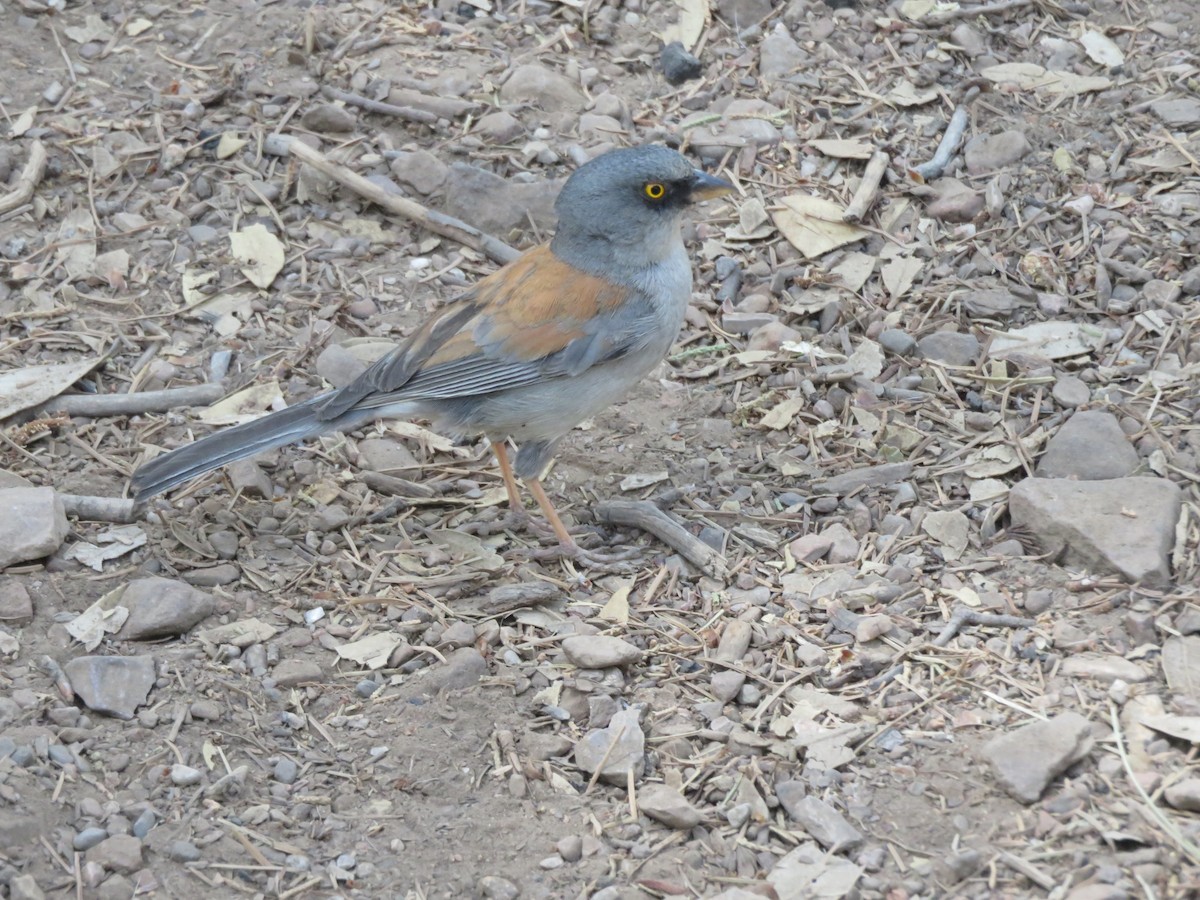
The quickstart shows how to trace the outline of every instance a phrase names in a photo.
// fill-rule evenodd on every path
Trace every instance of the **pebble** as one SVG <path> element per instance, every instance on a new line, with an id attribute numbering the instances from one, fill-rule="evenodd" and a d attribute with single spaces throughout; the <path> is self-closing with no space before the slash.
<path id="1" fill-rule="evenodd" d="M 574 754 L 576 764 L 584 771 L 590 774 L 599 771 L 603 780 L 624 786 L 629 772 L 640 778 L 645 766 L 645 736 L 640 723 L 640 711 L 638 707 L 630 707 L 615 714 L 607 727 L 589 730 L 575 745 Z"/>
<path id="2" fill-rule="evenodd" d="M 183 840 L 176 840 L 169 845 L 167 851 L 167 855 L 172 859 L 178 862 L 185 863 L 198 861 L 201 857 L 201 851 L 196 845 L 189 841 Z"/>
<path id="3" fill-rule="evenodd" d="M 478 886 L 480 894 L 488 900 L 516 900 L 520 895 L 520 890 L 514 882 L 500 876 L 490 875 L 479 879 Z"/>
<path id="4" fill-rule="evenodd" d="M 0 578 L 0 623 L 11 625 L 24 625 L 32 620 L 34 613 L 33 602 L 24 584 L 16 578 Z"/>
<path id="5" fill-rule="evenodd" d="M 1069 478 L 1085 480 L 1097 480 L 1121 478 L 1134 472 L 1140 461 L 1137 451 L 1127 438 L 1116 417 L 1108 412 L 1099 410 L 1077 411 L 1060 427 L 1047 444 L 1045 451 L 1038 461 L 1035 472 L 1041 478 Z"/>
<path id="6" fill-rule="evenodd" d="M 58 550 L 67 535 L 69 528 L 62 500 L 51 487 L 17 487 L 0 489 L 0 569 L 48 556 Z"/>
<path id="7" fill-rule="evenodd" d="M 1065 408 L 1074 408 L 1086 404 L 1091 398 L 1091 391 L 1087 384 L 1080 379 L 1072 375 L 1060 375 L 1056 379 L 1052 389 L 1052 396 L 1055 402 Z"/>
<path id="8" fill-rule="evenodd" d="M 913 354 L 918 347 L 916 339 L 902 329 L 890 328 L 881 332 L 878 338 L 880 345 L 887 351 L 895 355 L 906 356 Z"/>
<path id="9" fill-rule="evenodd" d="M 967 169 L 971 174 L 989 173 L 1013 164 L 1031 152 L 1032 147 L 1024 131 L 1013 129 L 993 135 L 982 135 L 968 141 L 963 151 Z"/>
<path id="10" fill-rule="evenodd" d="M 529 103 L 548 112 L 578 112 L 583 110 L 587 99 L 573 81 L 564 75 L 539 64 L 529 63 L 515 67 L 500 89 L 500 100 L 506 105 Z"/>
<path id="11" fill-rule="evenodd" d="M 45 894 L 32 874 L 25 874 L 13 876 L 8 885 L 9 893 L 9 900 L 45 900 Z"/>
<path id="12" fill-rule="evenodd" d="M 672 828 L 686 830 L 693 828 L 703 820 L 703 814 L 697 809 L 678 791 L 664 784 L 655 783 L 646 785 L 638 791 L 638 808 L 645 815 Z"/>
<path id="13" fill-rule="evenodd" d="M 558 840 L 555 846 L 559 856 L 566 862 L 577 862 L 582 858 L 583 852 L 583 841 L 581 837 L 577 835 L 568 835 Z"/>
<path id="14" fill-rule="evenodd" d="M 972 335 L 955 331 L 936 331 L 918 340 L 918 348 L 925 358 L 955 366 L 969 366 L 974 364 L 980 356 L 981 348 L 979 340 Z"/>
<path id="15" fill-rule="evenodd" d="M 297 779 L 299 772 L 299 766 L 291 759 L 287 757 L 283 757 L 278 760 L 273 767 L 272 774 L 275 780 L 281 783 L 289 785 L 293 784 Z"/>
<path id="16" fill-rule="evenodd" d="M 203 775 L 199 770 L 193 767 L 182 764 L 173 764 L 170 768 L 170 779 L 175 785 L 187 787 L 198 784 L 202 779 Z"/>
<path id="17" fill-rule="evenodd" d="M 354 131 L 357 126 L 357 120 L 354 114 L 341 105 L 329 103 L 315 106 L 306 112 L 301 118 L 301 122 L 305 128 L 316 132 L 337 133 L 346 133 Z"/>
<path id="18" fill-rule="evenodd" d="M 570 663 L 580 668 L 589 669 L 603 669 L 611 667 L 622 667 L 630 665 L 641 660 L 643 653 L 641 649 L 619 638 L 600 635 L 577 635 L 565 639 L 562 644 L 564 654 Z"/>
<path id="19" fill-rule="evenodd" d="M 295 687 L 308 682 L 320 682 L 324 680 L 324 674 L 319 664 L 313 661 L 305 659 L 289 659 L 281 662 L 272 670 L 272 677 L 278 687 L 285 688 Z"/>
<path id="20" fill-rule="evenodd" d="M 125 719 L 132 719 L 137 709 L 145 702 L 156 679 L 154 658 L 148 656 L 81 656 L 68 661 L 62 668 L 77 697 L 90 709 Z"/>
<path id="21" fill-rule="evenodd" d="M 124 874 L 130 874 L 140 869 L 143 865 L 141 841 L 131 835 L 114 835 L 96 845 L 87 851 L 87 861 L 108 870 Z"/>
<path id="22" fill-rule="evenodd" d="M 147 641 L 178 636 L 185 633 L 215 611 L 215 602 L 211 595 L 183 582 L 157 576 L 132 580 L 126 586 L 120 602 L 130 611 L 127 620 L 117 635 L 118 639 Z"/>
<path id="23" fill-rule="evenodd" d="M 99 827 L 90 827 L 82 830 L 75 835 L 72 841 L 72 846 L 76 851 L 83 852 L 98 844 L 109 837 L 107 830 Z"/>
<path id="24" fill-rule="evenodd" d="M 1077 713 L 1068 711 L 1045 721 L 1036 721 L 1000 734 L 988 741 L 982 749 L 983 758 L 991 767 L 1001 785 L 1009 794 L 1022 803 L 1031 804 L 1038 800 L 1054 778 L 1090 753 L 1094 742 L 1089 721 Z"/>
<path id="25" fill-rule="evenodd" d="M 674 41 L 667 44 L 662 50 L 659 60 L 659 68 L 670 85 L 677 85 L 701 77 L 703 71 L 703 67 L 699 59 L 692 54 L 678 41 Z"/>

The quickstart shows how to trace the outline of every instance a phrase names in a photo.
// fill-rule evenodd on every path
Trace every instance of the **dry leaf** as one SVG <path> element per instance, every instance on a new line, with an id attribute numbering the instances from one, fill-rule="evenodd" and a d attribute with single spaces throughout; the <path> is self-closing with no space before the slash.
<path id="1" fill-rule="evenodd" d="M 0 372 L 0 420 L 23 410 L 39 406 L 64 392 L 103 362 L 102 356 L 79 362 L 33 366 Z"/>
<path id="2" fill-rule="evenodd" d="M 349 660 L 373 670 L 384 667 L 395 648 L 404 643 L 405 639 L 402 635 L 392 632 L 378 632 L 359 640 L 336 646 L 336 652 L 339 658 Z"/>
<path id="3" fill-rule="evenodd" d="M 1110 68 L 1115 68 L 1125 65 L 1125 54 L 1114 41 L 1100 32 L 1092 30 L 1085 30 L 1079 40 L 1089 58 L 1098 64 Z"/>
<path id="4" fill-rule="evenodd" d="M 114 634 L 122 628 L 129 615 L 129 608 L 119 605 L 127 585 L 123 585 L 107 593 L 65 625 L 65 629 L 71 636 L 84 645 L 89 652 L 98 647 L 106 634 Z"/>
<path id="5" fill-rule="evenodd" d="M 230 233 L 231 250 L 233 255 L 242 265 L 241 271 L 257 288 L 266 289 L 280 272 L 285 262 L 285 253 L 283 244 L 260 223 L 255 223 L 240 231 Z"/>
<path id="6" fill-rule="evenodd" d="M 37 109 L 36 105 L 27 108 L 18 115 L 14 121 L 9 136 L 13 138 L 24 136 L 33 126 Z"/>
<path id="7" fill-rule="evenodd" d="M 97 536 L 94 543 L 82 541 L 72 544 L 64 554 L 64 558 L 74 559 L 98 572 L 102 571 L 104 562 L 118 558 L 147 543 L 147 535 L 139 525 L 113 526 Z"/>
<path id="8" fill-rule="evenodd" d="M 844 210 L 834 203 L 804 194 L 793 194 L 782 198 L 783 208 L 773 212 L 775 224 L 791 244 L 807 258 L 815 258 L 841 246 L 868 237 L 870 232 L 842 221 Z"/>
<path id="9" fill-rule="evenodd" d="M 959 511 L 936 511 L 926 515 L 922 521 L 922 529 L 942 545 L 943 556 L 948 561 L 954 561 L 960 558 L 967 548 L 968 543 L 969 521 L 966 515 Z"/>
<path id="10" fill-rule="evenodd" d="M 225 132 L 220 135 L 215 155 L 219 159 L 227 159 L 239 152 L 248 145 L 248 141 L 231 132 Z"/>
<path id="11" fill-rule="evenodd" d="M 199 413 L 199 420 L 212 425 L 232 425 L 254 420 L 270 410 L 282 397 L 280 386 L 276 379 L 264 383 L 253 385 L 227 397 Z"/>
<path id="12" fill-rule="evenodd" d="M 711 14 L 709 0 L 675 0 L 675 4 L 679 7 L 680 13 L 678 22 L 667 27 L 661 36 L 665 44 L 678 40 L 689 51 L 695 48 L 709 23 Z"/>
<path id="13" fill-rule="evenodd" d="M 774 430 L 781 430 L 787 428 L 800 410 L 804 408 L 805 402 L 802 398 L 789 398 L 778 404 L 766 413 L 759 422 L 761 426 Z"/>
<path id="14" fill-rule="evenodd" d="M 599 618 L 621 625 L 628 624 L 630 611 L 628 599 L 634 584 L 633 578 L 618 587 L 598 613 Z"/>
<path id="15" fill-rule="evenodd" d="M 928 104 L 936 100 L 939 96 L 937 90 L 929 89 L 920 91 L 908 81 L 901 81 L 886 94 L 883 99 L 890 104 L 902 107 L 910 107 Z"/>
<path id="16" fill-rule="evenodd" d="M 77 207 L 64 217 L 59 229 L 58 238 L 62 245 L 56 252 L 56 263 L 64 267 L 69 278 L 73 280 L 84 279 L 92 275 L 97 255 L 95 224 L 90 210 L 84 207 Z"/>
<path id="17" fill-rule="evenodd" d="M 874 271 L 877 262 L 877 258 L 869 254 L 857 252 L 851 252 L 844 255 L 842 259 L 830 270 L 831 274 L 837 276 L 840 280 L 840 286 L 849 291 L 857 293 L 866 283 Z"/>
<path id="18" fill-rule="evenodd" d="M 1024 90 L 1040 90 L 1048 93 L 1072 96 L 1082 93 L 1105 90 L 1113 85 L 1110 78 L 1099 76 L 1080 76 L 1068 71 L 1050 71 L 1041 66 L 1031 63 L 1006 63 L 984 68 L 978 73 L 986 79 L 995 83 L 1012 83 Z"/>
<path id="19" fill-rule="evenodd" d="M 809 142 L 809 145 L 824 155 L 833 158 L 856 159 L 865 160 L 871 157 L 875 149 L 873 145 L 861 140 L 851 139 L 817 139 Z"/>
<path id="20" fill-rule="evenodd" d="M 904 255 L 896 253 L 882 266 L 881 275 L 884 284 L 893 300 L 898 300 L 906 294 L 925 265 L 917 256 Z"/>
<path id="21" fill-rule="evenodd" d="M 1099 348 L 1105 337 L 1103 329 L 1083 322 L 1049 321 L 1037 323 L 1014 331 L 995 333 L 988 350 L 989 358 L 1002 359 L 1013 353 L 1033 354 L 1054 360 L 1089 354 Z"/>
<path id="22" fill-rule="evenodd" d="M 76 43 L 83 44 L 91 42 L 106 43 L 113 38 L 113 31 L 99 14 L 89 14 L 85 16 L 84 25 L 67 26 L 63 28 L 63 34 Z"/>

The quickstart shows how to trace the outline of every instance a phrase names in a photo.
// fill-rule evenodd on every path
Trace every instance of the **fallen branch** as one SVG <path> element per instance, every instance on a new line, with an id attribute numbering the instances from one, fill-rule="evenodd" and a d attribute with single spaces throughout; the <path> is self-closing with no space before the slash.
<path id="1" fill-rule="evenodd" d="M 17 181 L 16 187 L 8 193 L 0 197 L 0 214 L 4 214 L 25 204 L 32 198 L 35 189 L 42 179 L 44 175 L 48 159 L 44 146 L 40 141 L 35 140 L 30 144 L 29 157 Z"/>
<path id="2" fill-rule="evenodd" d="M 933 157 L 927 162 L 910 169 L 909 173 L 912 178 L 920 183 L 942 176 L 963 138 L 969 119 L 968 105 L 980 91 L 977 87 L 972 87 L 965 94 L 962 102 L 955 110 Z"/>
<path id="3" fill-rule="evenodd" d="M 326 85 L 322 90 L 323 95 L 330 99 L 361 108 L 370 112 L 385 114 L 409 121 L 424 124 L 435 124 L 439 117 L 431 112 L 410 107 L 400 106 L 346 92 Z"/>
<path id="4" fill-rule="evenodd" d="M 131 499 L 110 497 L 64 494 L 59 494 L 67 514 L 85 520 L 126 524 L 135 521 L 136 502 Z"/>
<path id="5" fill-rule="evenodd" d="M 518 251 L 506 243 L 458 219 L 429 209 L 413 200 L 388 193 L 385 189 L 343 166 L 332 161 L 321 153 L 296 138 L 276 135 L 274 139 L 278 146 L 285 147 L 290 155 L 386 210 L 429 230 L 476 250 L 501 264 L 506 264 L 520 255 Z"/>
<path id="6" fill-rule="evenodd" d="M 215 402 L 225 396 L 225 389 L 222 384 L 211 383 L 172 389 L 122 394 L 72 394 L 62 395 L 44 404 L 43 409 L 64 413 L 73 416 L 98 417 L 163 412 L 186 406 L 205 406 Z"/>
<path id="7" fill-rule="evenodd" d="M 890 156 L 882 151 L 876 151 L 871 157 L 864 170 L 860 184 L 843 214 L 843 221 L 853 224 L 859 223 L 876 201 L 880 183 L 890 163 Z"/>
<path id="8" fill-rule="evenodd" d="M 678 523 L 650 501 L 629 501 L 617 500 L 599 504 L 591 509 L 597 521 L 607 524 L 637 528 L 654 536 L 712 577 L 723 578 L 729 573 L 726 564 L 720 554 L 691 534 Z"/>

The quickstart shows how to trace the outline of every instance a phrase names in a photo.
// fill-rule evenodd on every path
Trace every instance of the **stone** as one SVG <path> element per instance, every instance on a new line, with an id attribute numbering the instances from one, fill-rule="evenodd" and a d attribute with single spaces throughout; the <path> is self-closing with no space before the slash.
<path id="1" fill-rule="evenodd" d="M 774 890 L 776 900 L 812 900 L 816 897 L 838 897 L 859 895 L 856 885 L 864 873 L 862 867 L 840 856 L 828 853 L 814 842 L 809 841 L 801 844 L 777 861 L 766 877 L 767 882 Z"/>
<path id="2" fill-rule="evenodd" d="M 778 23 L 775 27 L 762 41 L 759 48 L 759 73 L 765 80 L 781 80 L 806 67 L 810 60 L 809 54 L 804 51 L 794 39 L 783 23 Z"/>
<path id="3" fill-rule="evenodd" d="M 1119 680 L 1130 684 L 1143 682 L 1149 680 L 1151 676 L 1135 663 L 1122 657 L 1109 654 L 1091 653 L 1082 653 L 1069 657 L 1062 664 L 1060 670 L 1063 675 L 1070 677 L 1091 679 L 1110 684 Z"/>
<path id="4" fill-rule="evenodd" d="M 1150 108 L 1167 126 L 1181 128 L 1192 128 L 1200 126 L 1200 101 L 1192 98 L 1160 100 L 1151 104 Z"/>
<path id="5" fill-rule="evenodd" d="M 1033 149 L 1024 131 L 1013 129 L 993 135 L 981 135 L 969 141 L 964 149 L 964 157 L 968 173 L 977 174 L 991 172 L 1008 166 L 1020 160 Z"/>
<path id="6" fill-rule="evenodd" d="M 128 618 L 116 637 L 121 640 L 152 640 L 181 635 L 212 614 L 216 607 L 211 595 L 185 583 L 157 576 L 153 576 L 128 582 L 119 602 L 129 610 Z"/>
<path id="7" fill-rule="evenodd" d="M 271 675 L 277 686 L 284 688 L 295 687 L 305 683 L 316 682 L 322 682 L 324 678 L 323 671 L 318 663 L 304 659 L 288 659 L 282 661 L 272 670 Z"/>
<path id="8" fill-rule="evenodd" d="M 1020 802 L 1030 804 L 1036 802 L 1054 779 L 1089 754 L 1094 742 L 1089 720 L 1076 712 L 1066 712 L 1049 720 L 1033 722 L 992 738 L 982 748 L 983 758 L 991 767 L 1003 789 Z"/>
<path id="9" fill-rule="evenodd" d="M 643 653 L 641 649 L 619 638 L 599 635 L 577 635 L 565 639 L 562 644 L 562 648 L 568 661 L 579 668 L 592 669 L 599 669 L 628 666 L 641 660 Z"/>
<path id="10" fill-rule="evenodd" d="M 241 570 L 235 565 L 227 563 L 193 570 L 182 574 L 182 578 L 187 584 L 197 587 L 212 587 L 231 584 L 241 579 Z"/>
<path id="11" fill-rule="evenodd" d="M 271 499 L 274 494 L 274 487 L 270 478 L 263 470 L 258 462 L 252 459 L 242 459 L 233 462 L 226 466 L 225 470 L 235 491 L 245 497 L 256 499 Z"/>
<path id="12" fill-rule="evenodd" d="M 123 719 L 132 719 L 138 707 L 145 702 L 156 679 L 156 670 L 153 656 L 87 656 L 77 657 L 64 664 L 63 669 L 75 694 L 89 709 Z"/>
<path id="13" fill-rule="evenodd" d="M 825 534 L 814 534 L 810 533 L 797 538 L 788 544 L 788 548 L 792 556 L 797 562 L 806 563 L 815 563 L 826 555 L 833 546 L 833 537 Z"/>
<path id="14" fill-rule="evenodd" d="M 530 63 L 515 68 L 500 89 L 500 99 L 505 104 L 529 103 L 549 112 L 579 112 L 585 107 L 586 99 L 579 87 L 568 77 L 538 64 Z"/>
<path id="15" fill-rule="evenodd" d="M 918 348 L 925 358 L 954 366 L 971 366 L 978 360 L 981 350 L 980 342 L 973 335 L 954 331 L 936 331 L 918 340 Z"/>
<path id="16" fill-rule="evenodd" d="M 429 195 L 441 188 L 449 174 L 450 170 L 448 166 L 430 152 L 423 150 L 415 151 L 397 151 L 390 163 L 389 167 L 393 175 L 398 182 L 423 195 Z"/>
<path id="17" fill-rule="evenodd" d="M 710 682 L 710 689 L 714 697 L 723 702 L 728 702 L 736 696 L 744 685 L 746 678 L 745 674 L 732 670 L 724 670 L 712 674 Z"/>
<path id="18" fill-rule="evenodd" d="M 1169 480 L 1146 477 L 1134 477 L 1094 481 L 1078 481 L 1049 478 L 1026 478 L 1012 487 L 1009 496 L 1009 509 L 1013 525 L 1031 533 L 1046 552 L 1065 550 L 1065 564 L 1086 566 L 1101 574 L 1116 574 L 1132 582 L 1164 587 L 1170 583 L 1169 556 L 1174 545 L 1174 531 L 1182 503 L 1181 489 Z"/>
<path id="19" fill-rule="evenodd" d="M 9 883 L 9 900 L 45 900 L 45 894 L 37 883 L 33 875 L 25 874 L 13 877 Z"/>
<path id="20" fill-rule="evenodd" d="M 500 144 L 507 144 L 514 141 L 526 132 L 522 122 L 510 113 L 505 111 L 497 111 L 480 117 L 473 132 L 491 143 Z"/>
<path id="21" fill-rule="evenodd" d="M 1086 404 L 1091 398 L 1091 391 L 1087 384 L 1077 377 L 1065 374 L 1057 377 L 1051 391 L 1052 397 L 1057 404 L 1064 408 L 1074 408 Z"/>
<path id="22" fill-rule="evenodd" d="M 446 654 L 446 664 L 432 671 L 430 678 L 436 690 L 460 690 L 476 684 L 488 671 L 487 661 L 474 646 L 458 649 Z"/>
<path id="23" fill-rule="evenodd" d="M 339 105 L 330 103 L 318 105 L 307 111 L 301 118 L 301 123 L 306 129 L 317 132 L 334 133 L 347 133 L 355 130 L 357 123 L 355 115 L 344 107 Z"/>
<path id="24" fill-rule="evenodd" d="M 1187 778 L 1173 783 L 1164 790 L 1164 798 L 1168 805 L 1178 810 L 1192 812 L 1200 812 L 1200 778 Z"/>
<path id="25" fill-rule="evenodd" d="M 954 223 L 963 223 L 972 221 L 982 212 L 986 200 L 981 193 L 952 178 L 940 178 L 931 185 L 936 194 L 926 207 L 926 213 L 932 218 L 942 221 Z"/>
<path id="26" fill-rule="evenodd" d="M 1045 478 L 1073 478 L 1083 480 L 1099 480 L 1121 478 L 1130 474 L 1140 465 L 1138 453 L 1128 439 L 1115 416 L 1106 411 L 1091 410 L 1076 412 L 1062 425 L 1049 441 L 1035 468 L 1036 475 Z"/>
<path id="27" fill-rule="evenodd" d="M 855 849 L 862 843 L 863 837 L 845 818 L 842 814 L 824 801 L 812 795 L 808 795 L 794 802 L 786 810 L 789 816 L 803 826 L 806 831 L 821 845 L 832 852 L 842 852 Z"/>
<path id="28" fill-rule="evenodd" d="M 677 830 L 688 830 L 699 824 L 703 819 L 703 814 L 697 809 L 678 791 L 664 784 L 655 784 L 644 785 L 637 793 L 637 802 L 639 810 L 650 818 Z"/>
<path id="29" fill-rule="evenodd" d="M 965 310 L 971 317 L 980 318 L 1007 319 L 1020 305 L 1019 299 L 1009 291 L 1002 289 L 986 289 L 969 291 L 962 297 L 962 303 Z"/>
<path id="30" fill-rule="evenodd" d="M 717 14 L 737 32 L 756 24 L 770 15 L 774 8 L 774 0 L 717 0 L 716 7 Z"/>
<path id="31" fill-rule="evenodd" d="M 574 750 L 575 761 L 581 770 L 590 774 L 599 773 L 600 779 L 624 787 L 630 772 L 637 778 L 643 774 L 645 766 L 645 735 L 639 723 L 641 706 L 633 706 L 615 713 L 607 727 L 588 731 L 576 744 Z"/>
<path id="32" fill-rule="evenodd" d="M 446 212 L 471 224 L 485 232 L 501 235 L 528 227 L 530 218 L 540 229 L 551 230 L 556 221 L 553 204 L 563 182 L 559 180 L 530 183 L 509 182 L 489 171 L 464 163 L 454 163 L 445 190 L 444 207 Z"/>
<path id="33" fill-rule="evenodd" d="M 21 625 L 26 624 L 32 620 L 34 613 L 33 602 L 24 584 L 16 578 L 0 578 L 0 626 L 7 625 Z"/>
<path id="34" fill-rule="evenodd" d="M 331 344 L 319 354 L 315 366 L 318 375 L 335 388 L 343 387 L 355 380 L 367 367 L 367 363 L 359 358 L 343 345 Z"/>
<path id="35" fill-rule="evenodd" d="M 130 874 L 142 868 L 142 842 L 131 835 L 119 834 L 114 835 L 87 851 L 86 857 L 88 862 L 100 865 L 103 869 L 124 874 Z"/>
<path id="36" fill-rule="evenodd" d="M 386 473 L 418 468 L 420 464 L 410 450 L 401 442 L 388 438 L 369 438 L 358 442 L 358 464 L 361 468 L 376 472 Z"/>
<path id="37" fill-rule="evenodd" d="M 659 68 L 668 82 L 673 85 L 679 85 L 691 80 L 699 78 L 703 73 L 703 68 L 699 59 L 692 54 L 678 41 L 673 41 L 665 45 L 659 59 Z"/>
<path id="38" fill-rule="evenodd" d="M 901 329 L 889 328 L 880 333 L 878 341 L 885 350 L 895 355 L 906 356 L 910 355 L 917 350 L 917 340 Z"/>
<path id="39" fill-rule="evenodd" d="M 0 569 L 17 564 L 46 557 L 58 550 L 67 535 L 69 528 L 62 500 L 51 487 L 16 488 L 0 489 Z"/>

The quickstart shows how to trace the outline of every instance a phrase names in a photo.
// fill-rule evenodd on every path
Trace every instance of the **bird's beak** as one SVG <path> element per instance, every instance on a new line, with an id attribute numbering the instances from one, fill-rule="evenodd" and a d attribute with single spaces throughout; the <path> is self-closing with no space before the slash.
<path id="1" fill-rule="evenodd" d="M 734 188 L 732 184 L 725 180 L 695 169 L 690 185 L 690 196 L 693 201 L 702 201 L 716 198 L 732 192 Z"/>

